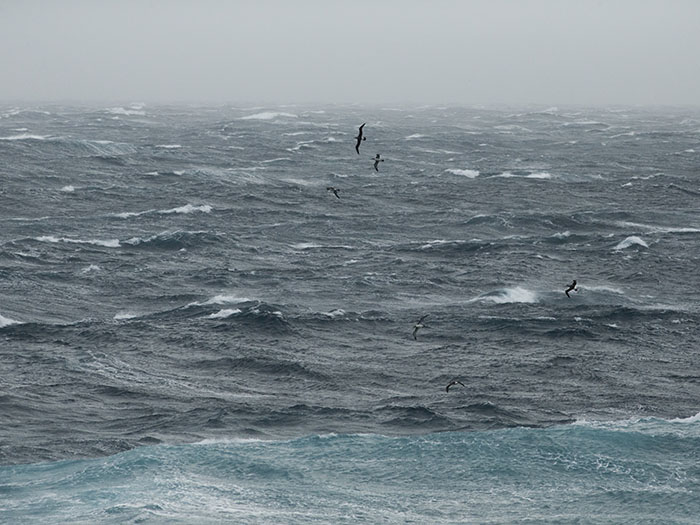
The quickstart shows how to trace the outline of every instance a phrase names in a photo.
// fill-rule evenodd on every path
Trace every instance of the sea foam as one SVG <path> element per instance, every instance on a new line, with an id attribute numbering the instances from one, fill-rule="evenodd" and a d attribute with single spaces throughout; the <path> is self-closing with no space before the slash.
<path id="1" fill-rule="evenodd" d="M 35 239 L 41 242 L 60 243 L 62 242 L 67 243 L 84 244 L 88 244 L 106 247 L 115 248 L 120 247 L 120 241 L 117 239 L 102 240 L 96 239 L 91 240 L 73 239 L 64 237 L 46 236 L 42 236 Z"/>
<path id="2" fill-rule="evenodd" d="M 16 324 L 23 324 L 19 321 L 17 321 L 13 319 L 5 317 L 1 315 L 0 316 L 0 328 Z"/>
<path id="3" fill-rule="evenodd" d="M 242 117 L 238 120 L 271 120 L 282 117 L 289 118 L 297 118 L 297 115 L 291 113 L 283 112 L 262 112 Z"/>
<path id="4" fill-rule="evenodd" d="M 629 236 L 615 246 L 614 250 L 621 250 L 637 245 L 648 249 L 648 244 L 638 236 Z"/>
<path id="5" fill-rule="evenodd" d="M 161 210 L 157 213 L 164 214 L 187 214 L 197 212 L 210 213 L 213 208 L 209 205 L 205 205 L 195 206 L 191 204 L 188 204 L 181 207 L 170 209 L 165 210 Z"/>
<path id="6" fill-rule="evenodd" d="M 536 303 L 538 299 L 538 295 L 534 292 L 521 287 L 516 287 L 512 288 L 506 288 L 492 292 L 487 293 L 480 296 L 472 301 L 489 301 L 497 304 L 514 303 Z"/>
<path id="7" fill-rule="evenodd" d="M 446 169 L 445 171 L 456 175 L 465 176 L 469 178 L 474 178 L 478 177 L 480 173 L 478 170 L 466 169 Z"/>

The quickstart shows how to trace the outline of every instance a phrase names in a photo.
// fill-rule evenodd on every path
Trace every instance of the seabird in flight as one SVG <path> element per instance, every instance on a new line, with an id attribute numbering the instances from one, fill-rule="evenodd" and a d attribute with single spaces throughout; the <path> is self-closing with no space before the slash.
<path id="1" fill-rule="evenodd" d="M 329 186 L 328 188 L 327 186 L 327 191 L 332 192 L 339 200 L 340 198 L 340 197 L 338 193 L 340 192 L 340 189 L 335 188 L 331 186 Z"/>
<path id="2" fill-rule="evenodd" d="M 366 124 L 367 123 L 363 123 L 359 128 L 359 133 L 356 137 L 357 142 L 355 147 L 358 154 L 359 154 L 359 148 L 363 140 L 366 140 L 366 137 L 363 137 L 363 128 Z"/>
<path id="3" fill-rule="evenodd" d="M 461 381 L 457 380 L 452 380 L 446 387 L 446 392 L 449 392 L 450 387 L 458 384 L 464 387 L 465 386 Z"/>
<path id="4" fill-rule="evenodd" d="M 419 329 L 424 327 L 423 323 L 424 319 L 428 317 L 429 314 L 426 314 L 419 319 L 414 326 L 413 335 L 414 340 L 418 340 L 417 339 L 416 335 Z"/>
<path id="5" fill-rule="evenodd" d="M 380 154 L 376 154 L 376 156 L 374 160 L 374 168 L 378 173 L 378 163 L 381 162 L 385 162 L 383 161 L 385 160 L 380 158 Z"/>
<path id="6" fill-rule="evenodd" d="M 565 291 L 567 297 L 570 297 L 569 292 L 573 290 L 574 291 L 578 291 L 578 289 L 576 287 L 577 283 L 576 280 L 573 280 L 572 285 L 571 283 Z"/>

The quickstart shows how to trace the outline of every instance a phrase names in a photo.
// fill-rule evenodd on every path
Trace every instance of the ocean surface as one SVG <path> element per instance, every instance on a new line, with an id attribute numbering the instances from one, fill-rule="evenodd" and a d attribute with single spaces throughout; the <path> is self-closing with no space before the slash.
<path id="1" fill-rule="evenodd" d="M 357 523 L 380 524 L 535 523 L 698 524 L 700 514 L 700 279 L 700 108 L 658 108 L 248 107 L 117 105 L 27 107 L 3 104 L 0 115 L 0 523 Z M 355 137 L 362 122 L 366 139 L 355 152 Z M 563 291 L 575 279 L 579 286 L 567 297 Z M 417 319 L 428 316 L 413 337 Z"/>

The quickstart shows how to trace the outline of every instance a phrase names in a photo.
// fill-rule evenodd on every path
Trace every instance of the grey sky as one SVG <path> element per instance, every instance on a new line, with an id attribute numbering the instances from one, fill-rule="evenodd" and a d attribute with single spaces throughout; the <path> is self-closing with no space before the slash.
<path id="1" fill-rule="evenodd" d="M 317 0 L 200 1 L 0 0 L 0 100 L 145 101 L 320 103 L 545 104 L 646 104 L 700 105 L 700 0 L 433 0 Z"/>

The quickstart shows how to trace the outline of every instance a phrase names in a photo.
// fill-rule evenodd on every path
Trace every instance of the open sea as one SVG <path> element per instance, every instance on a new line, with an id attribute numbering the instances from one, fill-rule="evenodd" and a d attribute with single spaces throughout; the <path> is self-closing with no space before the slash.
<path id="1" fill-rule="evenodd" d="M 700 108 L 645 108 L 265 107 L 201 106 L 18 106 L 3 104 L 0 115 L 0 522 L 10 524 L 176 523 L 307 524 L 460 524 L 465 523 L 700 524 Z M 366 139 L 355 152 L 355 137 L 362 122 Z M 563 292 L 575 278 L 577 291 Z"/>

